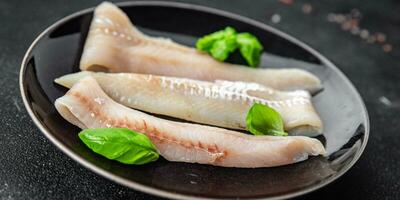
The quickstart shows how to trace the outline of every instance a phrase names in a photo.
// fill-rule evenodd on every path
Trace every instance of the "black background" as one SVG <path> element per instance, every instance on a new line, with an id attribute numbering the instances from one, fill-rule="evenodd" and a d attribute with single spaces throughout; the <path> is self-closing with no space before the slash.
<path id="1" fill-rule="evenodd" d="M 188 2 L 222 9 L 252 18 L 277 28 L 303 41 L 319 51 L 338 66 L 356 86 L 364 100 L 370 115 L 371 125 L 370 139 L 363 155 L 351 170 L 338 180 L 324 188 L 302 197 L 302 199 L 400 199 L 400 49 L 400 1 L 347 1 L 343 0 L 329 1 L 296 1 L 291 5 L 286 5 L 277 1 L 243 1 L 235 0 L 215 1 L 185 0 Z M 100 1 L 91 0 L 81 1 L 42 0 L 38 1 L 10 1 L 0 0 L 0 120 L 1 124 L 0 151 L 0 199 L 159 199 L 124 187 L 105 179 L 84 168 L 62 153 L 43 136 L 30 119 L 22 103 L 18 85 L 18 75 L 22 58 L 29 45 L 40 32 L 57 20 L 79 10 L 98 5 Z M 386 33 L 387 41 L 393 48 L 390 53 L 383 52 L 381 44 L 371 44 L 357 36 L 342 30 L 340 25 L 328 22 L 327 17 L 328 13 L 349 13 L 354 7 L 362 13 L 361 27 L 367 29 L 372 33 L 381 32 Z M 310 4 L 313 11 L 306 15 L 302 10 L 303 4 Z M 272 14 L 279 14 L 281 18 L 279 23 L 270 22 Z"/>

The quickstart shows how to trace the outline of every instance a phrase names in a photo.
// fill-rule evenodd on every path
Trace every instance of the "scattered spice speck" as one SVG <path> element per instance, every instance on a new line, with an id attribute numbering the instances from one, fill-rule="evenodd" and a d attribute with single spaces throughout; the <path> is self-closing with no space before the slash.
<path id="1" fill-rule="evenodd" d="M 330 12 L 327 16 L 327 20 L 330 22 L 335 22 L 336 20 L 336 15 L 331 13 Z"/>
<path id="2" fill-rule="evenodd" d="M 303 3 L 302 8 L 303 13 L 308 14 L 310 14 L 312 12 L 313 8 L 310 4 L 304 4 Z"/>
<path id="3" fill-rule="evenodd" d="M 338 24 L 342 30 L 356 36 L 358 36 L 367 43 L 372 44 L 377 44 L 381 45 L 382 49 L 385 53 L 389 53 L 393 50 L 393 46 L 387 41 L 387 37 L 384 33 L 380 32 L 373 32 L 365 28 L 360 27 L 360 23 L 363 16 L 362 12 L 356 8 L 352 8 L 349 12 L 345 13 L 328 13 L 326 17 L 326 21 L 333 23 Z M 301 10 L 303 13 L 308 15 L 314 11 L 314 7 L 309 3 L 303 3 L 301 6 Z M 270 21 L 275 24 L 280 23 L 282 19 L 281 15 L 277 14 L 270 15 Z M 278 0 L 278 2 L 287 5 L 292 5 L 294 2 L 294 0 Z"/>
<path id="4" fill-rule="evenodd" d="M 358 35 L 360 32 L 360 31 L 359 27 L 355 27 L 351 28 L 350 32 L 354 35 Z"/>
<path id="5" fill-rule="evenodd" d="M 392 104 L 392 103 L 387 97 L 383 96 L 381 96 L 380 98 L 379 96 L 379 101 L 383 104 L 387 106 L 391 106 Z"/>
<path id="6" fill-rule="evenodd" d="M 341 28 L 346 31 L 350 30 L 351 28 L 352 27 L 350 22 L 348 21 L 347 21 L 341 25 Z"/>
<path id="7" fill-rule="evenodd" d="M 391 52 L 393 48 L 391 44 L 384 44 L 382 47 L 383 51 L 386 53 L 387 53 Z"/>
<path id="8" fill-rule="evenodd" d="M 286 5 L 290 5 L 294 3 L 294 0 L 279 0 L 279 2 Z"/>
<path id="9" fill-rule="evenodd" d="M 371 35 L 367 38 L 366 42 L 367 40 L 367 43 L 375 43 L 376 39 L 377 38 L 373 35 Z"/>
<path id="10" fill-rule="evenodd" d="M 387 37 L 384 33 L 380 32 L 374 33 L 367 29 L 360 27 L 360 23 L 363 16 L 362 15 L 361 11 L 356 8 L 353 8 L 347 13 L 342 14 L 338 13 L 329 13 L 327 16 L 327 21 L 329 22 L 338 24 L 342 30 L 350 33 L 353 35 L 358 35 L 361 39 L 370 44 L 377 44 L 381 45 L 383 51 L 387 53 L 393 50 L 393 45 L 387 42 Z"/>
<path id="11" fill-rule="evenodd" d="M 376 34 L 377 42 L 382 43 L 384 43 L 386 40 L 386 35 L 382 33 L 378 33 Z"/>
<path id="12" fill-rule="evenodd" d="M 271 21 L 276 24 L 280 22 L 281 20 L 281 16 L 278 14 L 273 14 L 271 17 Z"/>
<path id="13" fill-rule="evenodd" d="M 336 22 L 338 23 L 342 23 L 346 21 L 346 17 L 344 15 L 340 14 L 338 15 L 336 15 Z"/>
<path id="14" fill-rule="evenodd" d="M 369 31 L 365 29 L 363 29 L 362 31 L 361 29 L 360 36 L 362 39 L 367 39 L 369 35 Z"/>
<path id="15" fill-rule="evenodd" d="M 348 21 L 350 22 L 348 23 L 350 23 L 352 28 L 355 27 L 359 27 L 359 20 L 357 19 L 352 19 Z"/>
<path id="16" fill-rule="evenodd" d="M 352 16 L 353 20 L 354 18 L 359 19 L 362 17 L 361 13 L 358 9 L 354 8 L 350 11 L 351 18 Z"/>

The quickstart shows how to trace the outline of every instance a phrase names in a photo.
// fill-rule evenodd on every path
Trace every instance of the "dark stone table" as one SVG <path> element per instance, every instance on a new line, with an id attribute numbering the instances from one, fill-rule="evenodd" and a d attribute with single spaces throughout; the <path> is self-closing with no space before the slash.
<path id="1" fill-rule="evenodd" d="M 214 1 L 188 0 L 187 2 L 223 9 L 249 17 L 271 25 L 298 38 L 313 47 L 335 63 L 350 79 L 355 85 L 364 99 L 370 115 L 371 123 L 370 139 L 365 152 L 352 169 L 341 178 L 325 188 L 302 197 L 304 199 L 400 199 L 400 44 L 400 3 L 396 1 L 350 1 L 281 1 Z M 0 149 L 0 199 L 159 199 L 154 197 L 120 186 L 97 175 L 78 164 L 62 153 L 45 138 L 31 121 L 22 103 L 18 86 L 18 77 L 21 59 L 29 45 L 40 32 L 57 20 L 76 11 L 97 5 L 100 1 L 91 0 L 81 1 L 43 0 L 39 1 L 0 1 L 0 115 L 1 128 Z M 341 14 L 350 13 L 357 20 L 352 20 L 348 23 L 336 23 L 344 20 Z M 353 27 L 352 31 L 343 30 Z M 362 18 L 358 20 L 360 13 Z"/>

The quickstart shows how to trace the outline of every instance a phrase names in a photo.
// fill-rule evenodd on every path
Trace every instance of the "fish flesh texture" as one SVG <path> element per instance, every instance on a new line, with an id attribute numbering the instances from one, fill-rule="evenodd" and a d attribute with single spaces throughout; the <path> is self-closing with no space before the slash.
<path id="1" fill-rule="evenodd" d="M 321 87 L 320 80 L 309 72 L 298 69 L 256 69 L 217 61 L 210 56 L 193 48 L 188 47 L 175 43 L 168 39 L 151 37 L 145 35 L 135 28 L 126 15 L 117 7 L 110 3 L 106 2 L 99 5 L 95 10 L 94 15 L 86 41 L 80 63 L 81 70 L 103 71 L 114 72 L 129 72 L 170 76 L 190 78 L 209 81 L 213 81 L 218 79 L 223 80 L 254 82 L 277 89 L 286 90 L 304 89 L 313 92 L 318 91 Z"/>
<path id="2" fill-rule="evenodd" d="M 83 51 L 80 63 L 80 70 L 115 72 L 129 72 L 189 78 L 208 81 L 221 80 L 252 82 L 258 83 L 271 88 L 282 90 L 291 90 L 302 89 L 307 90 L 312 93 L 318 91 L 322 88 L 320 80 L 312 74 L 304 70 L 298 69 L 269 69 L 253 68 L 232 64 L 217 61 L 207 54 L 194 49 L 174 42 L 169 39 L 153 37 L 148 36 L 139 31 L 131 22 L 126 14 L 117 7 L 110 3 L 106 2 L 99 5 L 95 10 Z"/>
<path id="3" fill-rule="evenodd" d="M 255 102 L 270 106 L 280 113 L 284 122 L 284 129 L 293 135 L 315 136 L 322 133 L 322 123 L 311 102 L 311 95 L 306 91 L 299 91 L 283 92 L 274 90 L 255 83 L 221 81 L 209 82 L 183 78 L 169 77 L 143 74 L 125 73 L 115 73 L 89 72 L 85 71 L 63 76 L 55 80 L 55 82 L 66 87 L 70 88 L 81 79 L 88 76 L 93 76 L 106 94 L 119 103 L 132 108 L 148 112 L 170 116 L 190 121 L 206 124 L 235 129 L 246 130 L 246 117 L 249 109 Z"/>
<path id="4" fill-rule="evenodd" d="M 107 96 L 93 77 L 86 77 L 72 87 L 66 94 L 55 101 L 55 107 L 62 117 L 71 123 L 83 129 L 90 128 L 119 127 L 124 127 L 147 135 L 155 145 L 159 153 L 165 158 L 170 161 L 197 163 L 228 167 L 252 168 L 261 167 L 271 167 L 289 164 L 305 160 L 311 155 L 316 156 L 326 153 L 324 147 L 320 141 L 316 139 L 303 136 L 289 136 L 285 137 L 275 136 L 256 136 L 219 128 L 195 124 L 171 121 L 155 117 L 119 104 Z"/>
<path id="5" fill-rule="evenodd" d="M 124 127 L 147 135 L 155 145 L 160 154 L 168 160 L 175 161 L 208 164 L 227 167 L 240 167 L 247 168 L 280 166 L 297 162 L 307 159 L 309 155 L 320 155 L 325 153 L 324 147 L 319 140 L 312 138 L 301 136 L 290 136 L 286 137 L 274 136 L 257 136 L 249 135 L 234 131 L 202 125 L 170 121 L 152 116 L 129 108 L 117 103 L 105 94 L 94 78 L 90 77 L 86 77 L 76 84 L 62 97 L 56 100 L 55 105 L 57 110 L 66 120 L 83 129 L 88 128 L 115 127 Z"/>

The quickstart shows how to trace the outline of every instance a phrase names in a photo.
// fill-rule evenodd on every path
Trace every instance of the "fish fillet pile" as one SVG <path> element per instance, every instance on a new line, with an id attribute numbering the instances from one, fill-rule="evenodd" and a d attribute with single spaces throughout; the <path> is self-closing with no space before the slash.
<path id="1" fill-rule="evenodd" d="M 90 128 L 124 127 L 147 135 L 164 158 L 170 161 L 197 163 L 228 167 L 252 168 L 281 166 L 306 160 L 310 156 L 325 155 L 325 149 L 320 141 L 310 137 L 322 134 L 323 124 L 313 105 L 311 94 L 322 88 L 320 80 L 309 72 L 299 69 L 257 69 L 216 61 L 207 54 L 164 38 L 149 37 L 138 30 L 122 10 L 110 3 L 105 2 L 96 7 L 79 66 L 82 72 L 66 75 L 54 81 L 70 89 L 65 95 L 56 100 L 55 107 L 65 120 L 83 129 Z M 260 103 L 273 108 L 282 116 L 285 131 L 289 132 L 291 136 L 255 136 L 229 129 L 246 130 L 246 116 L 253 103 Z M 188 123 L 172 121 L 153 116 L 147 113 L 159 114 L 189 121 Z"/>
<path id="2" fill-rule="evenodd" d="M 117 7 L 109 3 L 103 3 L 96 8 L 80 62 L 80 70 L 86 70 L 116 72 L 129 72 L 169 76 L 189 78 L 208 81 L 220 80 L 241 81 L 258 83 L 265 86 L 283 90 L 290 90 L 301 89 L 310 91 L 312 93 L 319 90 L 321 86 L 320 80 L 309 72 L 299 69 L 259 69 L 255 70 L 251 68 L 217 61 L 207 54 L 200 52 L 193 48 L 188 47 L 175 43 L 168 39 L 150 37 L 145 35 L 132 25 L 128 17 Z"/>
<path id="3" fill-rule="evenodd" d="M 56 100 L 55 104 L 56 108 L 63 117 L 71 123 L 83 129 L 88 128 L 113 127 L 125 127 L 142 133 L 148 136 L 156 146 L 160 154 L 168 160 L 173 161 L 188 162 L 206 164 L 228 167 L 240 167 L 247 168 L 280 166 L 297 162 L 307 159 L 309 155 L 318 155 L 326 153 L 323 146 L 319 140 L 302 136 L 281 137 L 277 136 L 259 136 L 247 135 L 242 133 L 224 129 L 194 124 L 170 121 L 154 117 L 136 110 L 130 109 L 122 105 L 117 103 L 105 94 L 95 80 L 91 77 L 86 77 L 76 84 L 68 91 L 66 95 Z"/>

